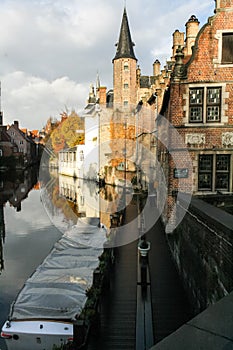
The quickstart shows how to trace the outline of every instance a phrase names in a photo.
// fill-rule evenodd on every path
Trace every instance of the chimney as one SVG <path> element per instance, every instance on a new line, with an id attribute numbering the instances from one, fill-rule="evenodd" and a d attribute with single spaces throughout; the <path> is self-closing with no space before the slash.
<path id="1" fill-rule="evenodd" d="M 0 111 L 0 126 L 3 125 L 3 113 L 4 112 Z"/>
<path id="2" fill-rule="evenodd" d="M 176 50 L 177 50 L 179 46 L 184 47 L 184 32 L 180 32 L 177 28 L 173 34 L 173 38 L 172 55 L 172 61 L 175 61 Z"/>
<path id="3" fill-rule="evenodd" d="M 194 46 L 196 37 L 199 31 L 199 23 L 200 23 L 195 15 L 192 15 L 186 24 L 186 40 L 185 38 L 186 46 L 186 55 L 188 55 L 188 56 L 192 54 L 192 46 Z"/>
<path id="4" fill-rule="evenodd" d="M 98 94 L 99 92 L 99 104 L 101 105 L 106 104 L 106 92 L 107 88 L 103 86 L 101 87 L 100 85 L 99 89 Z"/>
<path id="5" fill-rule="evenodd" d="M 19 128 L 19 122 L 18 121 L 14 121 L 14 126 L 17 128 Z"/>
<path id="6" fill-rule="evenodd" d="M 158 76 L 160 73 L 160 62 L 157 58 L 153 64 L 153 74 L 154 76 Z"/>
<path id="7" fill-rule="evenodd" d="M 19 128 L 19 124 L 18 120 L 14 120 L 14 126 L 18 129 Z"/>

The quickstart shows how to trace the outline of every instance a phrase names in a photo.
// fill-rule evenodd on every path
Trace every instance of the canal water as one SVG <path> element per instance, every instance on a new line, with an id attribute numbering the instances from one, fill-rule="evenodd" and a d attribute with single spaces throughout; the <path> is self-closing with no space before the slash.
<path id="1" fill-rule="evenodd" d="M 115 188 L 111 186 L 100 189 L 98 185 L 94 182 L 58 175 L 56 170 L 49 171 L 45 169 L 28 169 L 23 172 L 0 173 L 0 330 L 10 312 L 10 307 L 27 280 L 48 255 L 54 245 L 67 230 L 77 223 L 78 219 L 82 217 L 95 217 L 100 219 L 104 226 L 109 228 L 111 223 L 111 214 L 117 210 L 119 194 Z M 0 338 L 0 350 L 8 350 L 4 339 Z M 100 202 L 103 210 L 100 218 Z"/>
<path id="2" fill-rule="evenodd" d="M 0 329 L 9 314 L 10 306 L 27 279 L 48 254 L 57 240 L 61 237 L 62 233 L 53 224 L 45 211 L 44 206 L 41 200 L 41 194 L 38 186 L 36 169 L 30 169 L 24 172 L 0 174 Z M 0 338 L 0 350 L 6 350 L 7 348 L 4 340 Z"/>

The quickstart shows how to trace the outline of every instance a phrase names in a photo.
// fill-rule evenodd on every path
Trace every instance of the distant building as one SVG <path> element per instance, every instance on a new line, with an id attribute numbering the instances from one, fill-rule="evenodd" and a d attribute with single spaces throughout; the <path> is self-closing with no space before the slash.
<path id="1" fill-rule="evenodd" d="M 11 143 L 11 139 L 7 132 L 7 127 L 2 125 L 0 125 L 0 157 L 8 157 L 12 156 L 14 152 L 17 152 L 17 147 L 16 147 Z"/>
<path id="2" fill-rule="evenodd" d="M 6 131 L 10 138 L 11 144 L 15 147 L 17 147 L 17 155 L 18 157 L 22 156 L 22 162 L 21 166 L 26 166 L 31 164 L 37 161 L 37 150 L 36 145 L 31 136 L 21 130 L 20 130 L 18 121 L 14 121 L 14 122 Z"/>
<path id="3" fill-rule="evenodd" d="M 59 174 L 91 180 L 98 180 L 99 162 L 99 155 L 98 151 L 99 141 L 99 116 L 95 97 L 90 94 L 88 104 L 84 110 L 82 117 L 84 117 L 85 123 L 85 129 L 84 134 L 85 144 L 79 144 L 73 148 L 65 149 L 59 152 Z"/>

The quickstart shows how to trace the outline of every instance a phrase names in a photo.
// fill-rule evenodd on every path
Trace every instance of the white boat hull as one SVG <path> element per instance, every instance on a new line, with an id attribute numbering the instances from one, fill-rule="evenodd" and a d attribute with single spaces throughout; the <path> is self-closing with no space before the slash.
<path id="1" fill-rule="evenodd" d="M 41 320 L 32 321 L 17 321 L 5 322 L 2 328 L 1 337 L 5 339 L 7 346 L 8 350 L 52 350 L 54 345 L 59 346 L 68 342 L 73 339 L 73 324 L 71 323 L 51 321 L 39 321 Z"/>
<path id="2" fill-rule="evenodd" d="M 60 346 L 73 338 L 73 324 L 71 320 L 75 320 L 82 312 L 88 299 L 86 292 L 93 285 L 93 273 L 99 265 L 99 257 L 103 252 L 103 247 L 106 240 L 106 229 L 101 226 L 98 218 L 86 218 L 77 222 L 77 224 L 63 234 L 62 238 L 56 243 L 50 253 L 32 275 L 28 278 L 11 307 L 8 321 L 3 326 L 1 335 L 7 342 L 8 350 L 53 350 L 53 345 Z"/>

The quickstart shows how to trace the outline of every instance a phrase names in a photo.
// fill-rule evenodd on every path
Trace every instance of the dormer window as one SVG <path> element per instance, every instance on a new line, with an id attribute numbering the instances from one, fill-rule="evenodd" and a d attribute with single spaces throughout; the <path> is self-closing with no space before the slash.
<path id="1" fill-rule="evenodd" d="M 215 37 L 218 41 L 218 54 L 216 58 L 213 58 L 213 62 L 216 68 L 223 66 L 225 67 L 227 66 L 232 67 L 233 63 L 233 33 L 232 29 L 225 29 L 223 30 L 217 30 L 215 36 Z"/>
<path id="2" fill-rule="evenodd" d="M 233 64 L 233 33 L 225 32 L 227 33 L 222 33 L 222 64 Z"/>

